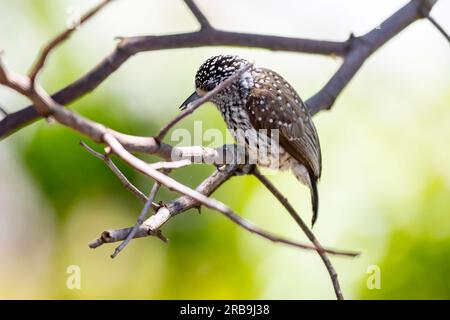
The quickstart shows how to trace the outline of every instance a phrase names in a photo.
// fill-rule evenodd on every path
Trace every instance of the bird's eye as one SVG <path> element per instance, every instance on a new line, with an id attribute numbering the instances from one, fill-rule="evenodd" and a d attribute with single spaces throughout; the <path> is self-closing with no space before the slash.
<path id="1" fill-rule="evenodd" d="M 214 89 L 215 88 L 215 84 L 211 82 L 210 82 L 208 83 L 207 83 L 205 87 L 206 91 L 210 91 Z"/>

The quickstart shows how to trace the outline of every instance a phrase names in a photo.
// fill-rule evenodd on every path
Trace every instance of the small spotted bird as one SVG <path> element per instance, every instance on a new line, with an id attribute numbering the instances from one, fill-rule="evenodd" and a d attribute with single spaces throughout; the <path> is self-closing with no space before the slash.
<path id="1" fill-rule="evenodd" d="M 283 77 L 271 70 L 252 66 L 229 86 L 216 94 L 211 100 L 219 109 L 232 135 L 239 141 L 240 135 L 236 132 L 244 132 L 243 142 L 248 153 L 254 155 L 258 165 L 282 170 L 291 169 L 299 181 L 310 188 L 313 212 L 312 224 L 314 225 L 318 215 L 318 199 L 317 182 L 321 174 L 321 153 L 318 135 L 308 110 L 296 92 Z M 218 55 L 210 58 L 200 66 L 195 78 L 196 91 L 184 102 L 181 108 L 185 108 L 190 103 L 214 88 L 250 62 L 236 56 L 230 55 Z M 277 150 L 269 155 L 258 152 L 263 148 L 273 150 Z"/>

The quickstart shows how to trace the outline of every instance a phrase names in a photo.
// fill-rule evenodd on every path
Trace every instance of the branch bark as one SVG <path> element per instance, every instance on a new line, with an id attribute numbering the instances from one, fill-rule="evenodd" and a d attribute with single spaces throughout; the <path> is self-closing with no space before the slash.
<path id="1" fill-rule="evenodd" d="M 431 9 L 438 0 L 412 0 L 376 27 L 364 35 L 359 37 L 351 36 L 348 41 L 350 45 L 349 50 L 345 56 L 343 64 L 325 85 L 322 89 L 317 92 L 316 94 L 305 102 L 313 115 L 321 110 L 330 109 L 338 96 L 348 84 L 371 54 L 412 23 L 417 20 L 424 17 L 423 13 L 429 13 Z"/>

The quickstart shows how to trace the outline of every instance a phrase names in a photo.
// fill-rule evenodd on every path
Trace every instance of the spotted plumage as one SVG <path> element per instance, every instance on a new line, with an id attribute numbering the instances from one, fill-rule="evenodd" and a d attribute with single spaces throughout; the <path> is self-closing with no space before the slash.
<path id="1" fill-rule="evenodd" d="M 278 74 L 268 69 L 253 67 L 240 76 L 236 81 L 213 97 L 212 102 L 217 106 L 235 139 L 239 142 L 244 143 L 250 155 L 254 157 L 258 165 L 283 170 L 291 168 L 297 179 L 310 188 L 313 208 L 313 225 L 317 218 L 318 206 L 317 182 L 321 174 L 321 153 L 318 135 L 307 108 L 290 84 Z M 195 77 L 196 92 L 186 101 L 188 102 L 212 90 L 219 84 L 232 75 L 249 62 L 236 56 L 228 55 L 220 55 L 209 58 L 199 69 Z M 268 152 L 261 152 L 261 150 L 271 150 Z"/>

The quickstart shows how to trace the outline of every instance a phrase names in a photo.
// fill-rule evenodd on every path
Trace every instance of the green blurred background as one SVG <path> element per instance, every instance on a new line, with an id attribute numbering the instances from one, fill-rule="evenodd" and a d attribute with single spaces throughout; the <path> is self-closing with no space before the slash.
<path id="1" fill-rule="evenodd" d="M 215 212 L 203 208 L 201 216 L 194 209 L 175 218 L 162 229 L 171 242 L 166 245 L 154 238 L 134 240 L 114 261 L 109 258 L 113 244 L 91 251 L 86 245 L 103 230 L 133 225 L 142 204 L 123 188 L 109 169 L 79 146 L 80 135 L 59 125 L 41 121 L 0 142 L 0 298 L 63 298 L 212 299 L 334 299 L 329 276 L 317 255 L 268 242 L 242 230 Z M 355 259 L 332 257 L 346 297 L 354 299 L 450 299 L 450 47 L 429 23 L 422 21 L 413 24 L 370 58 L 340 97 L 331 111 L 321 113 L 315 117 L 323 151 L 323 177 L 320 184 L 321 210 L 315 233 L 324 245 L 361 251 L 364 255 Z M 199 65 L 210 55 L 225 53 L 236 54 L 282 73 L 305 99 L 318 90 L 339 66 L 340 60 L 329 57 L 255 49 L 214 47 L 142 53 L 132 58 L 96 90 L 70 105 L 75 111 L 118 130 L 140 135 L 152 135 L 178 112 L 177 106 L 193 91 L 193 77 Z M 358 35 L 370 30 L 407 1 L 375 1 L 314 1 L 196 0 L 215 27 L 229 30 L 299 37 L 345 40 L 352 31 Z M 196 22 L 181 0 L 117 0 L 82 28 L 51 56 L 40 80 L 51 93 L 70 83 L 89 70 L 114 48 L 116 36 L 171 33 L 194 30 Z M 63 28 L 72 14 L 89 8 L 97 2 L 92 0 L 0 0 L 0 46 L 10 67 L 18 72 L 26 72 L 42 45 Z M 288 237 L 306 240 L 298 228 L 271 195 L 251 177 L 233 178 L 213 195 L 256 224 Z M 310 220 L 309 193 L 289 173 L 268 176 L 284 192 L 306 220 Z M 226 128 L 213 105 L 208 104 L 178 126 L 192 130 L 194 120 L 201 120 L 204 128 Z M 173 177 L 193 187 L 212 171 L 212 167 L 198 165 L 174 172 Z M 0 87 L 0 104 L 11 113 L 28 104 L 24 98 Z M 81 267 L 81 290 L 68 290 L 66 269 L 70 264 Z M 432 13 L 450 31 L 450 2 L 439 1 Z M 372 265 L 380 267 L 381 289 L 370 290 L 366 285 Z M 130 179 L 148 193 L 151 184 L 147 179 L 121 166 Z M 163 189 L 157 196 L 162 201 L 173 199 L 177 195 Z"/>

